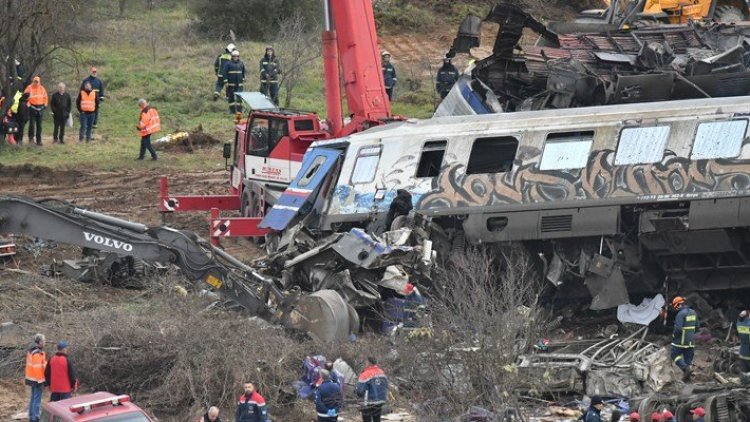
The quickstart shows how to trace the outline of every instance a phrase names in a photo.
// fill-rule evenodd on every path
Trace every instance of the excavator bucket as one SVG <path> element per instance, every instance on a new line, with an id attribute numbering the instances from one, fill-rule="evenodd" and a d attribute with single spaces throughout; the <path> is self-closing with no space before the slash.
<path id="1" fill-rule="evenodd" d="M 345 341 L 351 332 L 355 331 L 358 327 L 352 327 L 355 323 L 356 312 L 350 308 L 340 294 L 332 290 L 320 290 L 309 295 L 301 297 L 290 317 L 292 328 L 308 333 L 314 339 L 324 342 L 334 342 Z"/>

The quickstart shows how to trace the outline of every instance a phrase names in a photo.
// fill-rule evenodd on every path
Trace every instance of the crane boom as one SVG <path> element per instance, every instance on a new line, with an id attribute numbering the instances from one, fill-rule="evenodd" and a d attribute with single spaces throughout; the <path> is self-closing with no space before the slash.
<path id="1" fill-rule="evenodd" d="M 225 298 L 239 304 L 251 314 L 273 323 L 279 323 L 293 329 L 302 331 L 325 340 L 339 340 L 339 338 L 326 338 L 320 334 L 330 332 L 328 325 L 335 324 L 349 327 L 349 321 L 317 321 L 315 326 L 307 319 L 293 313 L 318 305 L 320 301 L 331 302 L 320 297 L 332 297 L 336 301 L 338 293 L 331 291 L 320 291 L 304 296 L 299 293 L 282 292 L 273 282 L 243 263 L 190 232 L 177 230 L 167 227 L 151 227 L 83 209 L 57 201 L 40 201 L 19 197 L 0 196 L 0 233 L 31 236 L 120 255 L 135 257 L 150 263 L 172 264 L 180 268 L 187 278 L 196 284 L 205 283 Z"/>
<path id="2" fill-rule="evenodd" d="M 333 132 L 336 137 L 345 136 L 392 119 L 391 106 L 385 91 L 377 32 L 371 0 L 326 0 L 326 21 L 328 26 L 324 35 L 324 46 L 335 36 L 339 54 L 324 54 L 326 62 L 326 80 L 338 83 L 339 73 L 327 70 L 335 66 L 330 61 L 338 59 L 340 67 L 348 107 L 352 120 L 338 133 Z M 329 116 L 332 120 L 341 119 L 335 109 L 335 102 L 340 103 L 339 93 L 334 89 L 327 89 L 327 100 Z M 333 127 L 337 129 L 337 122 L 333 122 Z"/>

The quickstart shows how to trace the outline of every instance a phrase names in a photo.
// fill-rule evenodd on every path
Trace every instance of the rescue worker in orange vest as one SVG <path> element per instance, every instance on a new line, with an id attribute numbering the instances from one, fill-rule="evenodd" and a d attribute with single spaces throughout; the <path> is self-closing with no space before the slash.
<path id="1" fill-rule="evenodd" d="M 34 337 L 34 343 L 28 350 L 26 355 L 25 376 L 25 383 L 31 387 L 31 395 L 29 404 L 28 417 L 30 422 L 38 422 L 40 416 L 42 395 L 45 382 L 45 371 L 47 363 L 46 354 L 44 350 L 46 340 L 44 334 L 36 334 Z"/>
<path id="2" fill-rule="evenodd" d="M 45 370 L 46 385 L 50 387 L 51 396 L 50 401 L 58 401 L 71 398 L 73 392 L 77 391 L 78 387 L 78 382 L 73 364 L 68 358 L 67 353 L 68 344 L 65 340 L 57 343 L 57 354 L 51 358 Z"/>
<path id="3" fill-rule="evenodd" d="M 86 142 L 90 142 L 92 138 L 92 130 L 94 123 L 98 104 L 97 93 L 93 89 L 91 83 L 87 81 L 78 96 L 76 102 L 77 108 L 80 114 L 80 119 L 79 142 L 82 142 L 85 134 L 86 138 Z"/>
<path id="4" fill-rule="evenodd" d="M 160 118 L 157 110 L 149 105 L 145 99 L 140 99 L 138 104 L 141 110 L 139 122 L 136 128 L 140 131 L 141 141 L 140 152 L 138 160 L 143 160 L 145 156 L 145 152 L 148 150 L 153 161 L 157 160 L 157 155 L 151 144 L 151 135 L 156 132 L 160 131 Z"/>
<path id="5" fill-rule="evenodd" d="M 31 84 L 23 91 L 29 94 L 28 103 L 30 116 L 28 136 L 30 141 L 35 138 L 38 146 L 42 146 L 42 121 L 43 111 L 48 104 L 48 95 L 46 89 L 42 86 L 40 76 L 35 76 Z"/>

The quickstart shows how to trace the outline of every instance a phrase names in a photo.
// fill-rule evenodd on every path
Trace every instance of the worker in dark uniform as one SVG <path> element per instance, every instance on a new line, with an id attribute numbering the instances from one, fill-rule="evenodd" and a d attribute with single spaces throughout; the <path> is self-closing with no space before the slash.
<path id="1" fill-rule="evenodd" d="M 436 89 L 443 100 L 448 94 L 453 86 L 459 78 L 459 73 L 456 67 L 452 63 L 450 57 L 445 57 L 443 60 L 443 65 L 439 70 L 437 76 Z"/>
<path id="2" fill-rule="evenodd" d="M 698 327 L 698 320 L 696 312 L 687 305 L 684 298 L 678 296 L 673 299 L 672 304 L 673 308 L 678 311 L 674 324 L 671 356 L 674 362 L 683 372 L 683 380 L 687 382 L 691 379 L 695 344 L 694 341 L 695 334 Z"/>
<path id="3" fill-rule="evenodd" d="M 226 86 L 226 97 L 229 104 L 230 113 L 234 114 L 242 111 L 242 107 L 241 100 L 235 96 L 235 92 L 242 92 L 245 79 L 245 65 L 240 59 L 240 55 L 239 51 L 235 49 L 231 54 L 231 60 L 225 63 L 221 73 L 223 76 L 224 85 Z"/>
<path id="4" fill-rule="evenodd" d="M 739 315 L 737 323 L 737 330 L 740 342 L 739 359 L 740 357 L 740 369 L 742 373 L 741 380 L 744 386 L 750 384 L 750 310 L 744 310 Z"/>
<path id="5" fill-rule="evenodd" d="M 280 79 L 282 72 L 281 66 L 273 48 L 269 46 L 265 49 L 265 54 L 260 62 L 260 78 L 261 84 L 260 89 L 262 93 L 271 99 L 274 103 L 278 105 L 278 98 Z"/>
<path id="6" fill-rule="evenodd" d="M 591 400 L 591 403 L 589 408 L 586 412 L 583 418 L 583 422 L 602 422 L 601 413 L 604 406 L 602 398 L 598 396 L 594 396 Z"/>
<path id="7" fill-rule="evenodd" d="M 397 82 L 397 77 L 395 68 L 391 62 L 391 54 L 387 51 L 383 51 L 381 56 L 382 60 L 382 71 L 384 80 L 384 84 L 386 92 L 390 101 L 392 101 L 393 97 L 393 93 L 395 86 Z"/>
<path id="8" fill-rule="evenodd" d="M 391 203 L 386 220 L 385 231 L 390 231 L 393 223 L 396 218 L 400 216 L 407 216 L 413 208 L 412 201 L 412 195 L 406 190 L 400 188 L 397 192 L 397 195 Z"/>
<path id="9" fill-rule="evenodd" d="M 225 64 L 231 60 L 231 55 L 234 50 L 236 50 L 236 46 L 232 43 L 229 43 L 226 47 L 224 52 L 217 57 L 214 63 L 214 69 L 216 77 L 216 81 L 213 96 L 215 102 L 220 96 L 224 83 L 224 78 L 222 74 L 223 68 Z"/>

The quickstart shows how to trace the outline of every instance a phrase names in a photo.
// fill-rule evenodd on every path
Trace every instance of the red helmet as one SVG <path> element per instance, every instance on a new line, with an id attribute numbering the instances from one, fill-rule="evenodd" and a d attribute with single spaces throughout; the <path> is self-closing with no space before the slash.
<path id="1" fill-rule="evenodd" d="M 705 416 L 705 411 L 703 407 L 699 407 L 692 410 L 691 411 L 691 412 L 694 416 L 699 417 Z"/>
<path id="2" fill-rule="evenodd" d="M 639 413 L 635 412 L 634 412 L 629 415 L 630 422 L 636 422 L 640 421 L 640 417 Z"/>

